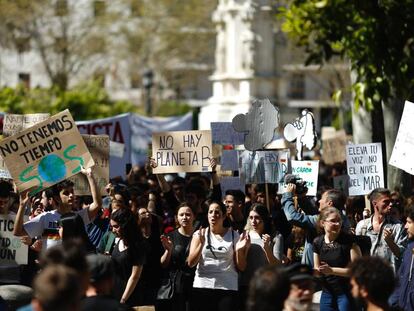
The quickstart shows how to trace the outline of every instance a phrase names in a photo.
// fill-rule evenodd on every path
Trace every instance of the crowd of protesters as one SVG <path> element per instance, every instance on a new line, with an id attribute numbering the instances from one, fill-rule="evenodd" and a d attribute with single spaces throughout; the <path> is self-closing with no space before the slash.
<path id="1" fill-rule="evenodd" d="M 414 237 L 414 211 L 411 198 L 404 199 L 399 193 L 380 188 L 372 191 L 368 197 L 369 204 L 359 197 L 347 198 L 344 193 L 332 188 L 332 178 L 339 168 L 322 167 L 317 198 L 308 196 L 302 184 L 288 183 L 283 194 L 278 194 L 278 185 L 247 185 L 245 191 L 231 189 L 222 194 L 215 160 L 211 159 L 212 173 L 166 174 L 151 174 L 156 162 L 151 159 L 146 167 L 133 167 L 125 179 L 114 178 L 106 188 L 107 196 L 102 198 L 96 185 L 92 169 L 81 169 L 89 183 L 91 196 L 75 196 L 73 183 L 66 180 L 33 196 L 26 192 L 17 194 L 11 181 L 0 181 L 0 213 L 15 216 L 14 234 L 29 246 L 28 265 L 0 265 L 0 295 L 3 299 L 0 310 L 15 310 L 2 293 L 2 287 L 19 284 L 33 289 L 32 299 L 22 310 L 126 310 L 138 306 L 154 306 L 155 310 L 340 310 L 414 310 L 414 289 L 411 284 L 414 258 L 414 244 L 408 244 Z M 315 304 L 313 294 L 321 291 L 320 300 Z"/>

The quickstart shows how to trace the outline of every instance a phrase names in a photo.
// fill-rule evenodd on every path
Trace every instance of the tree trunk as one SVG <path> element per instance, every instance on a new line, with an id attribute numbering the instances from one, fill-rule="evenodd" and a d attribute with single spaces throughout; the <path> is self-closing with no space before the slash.
<path id="1" fill-rule="evenodd" d="M 404 101 L 395 99 L 384 102 L 382 106 L 383 110 L 383 114 L 385 133 L 386 142 L 387 168 L 387 188 L 391 190 L 398 190 L 407 195 L 411 194 L 411 175 L 395 167 L 388 164 L 395 142 L 404 106 Z"/>

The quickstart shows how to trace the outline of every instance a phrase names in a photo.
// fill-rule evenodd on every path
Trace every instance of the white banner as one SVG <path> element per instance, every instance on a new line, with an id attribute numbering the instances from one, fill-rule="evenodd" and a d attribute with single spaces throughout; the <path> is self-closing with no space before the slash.
<path id="1" fill-rule="evenodd" d="M 148 148 L 152 141 L 152 134 L 156 132 L 185 131 L 192 130 L 192 112 L 190 112 L 185 115 L 176 117 L 162 118 L 151 118 L 138 115 L 131 115 L 130 121 L 131 131 L 131 164 L 145 165 L 148 160 L 149 153 Z"/>

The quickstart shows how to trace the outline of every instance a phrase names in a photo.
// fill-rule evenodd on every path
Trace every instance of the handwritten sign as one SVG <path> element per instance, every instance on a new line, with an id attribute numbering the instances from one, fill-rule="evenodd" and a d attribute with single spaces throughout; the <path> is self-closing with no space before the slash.
<path id="1" fill-rule="evenodd" d="M 254 151 L 243 150 L 238 151 L 239 167 L 240 178 L 243 184 L 252 184 L 275 183 L 283 182 L 284 177 L 288 170 L 288 162 L 290 154 L 288 150 Z"/>
<path id="2" fill-rule="evenodd" d="M 103 196 L 107 195 L 105 187 L 109 182 L 109 152 L 110 145 L 109 136 L 105 135 L 81 135 L 95 163 L 93 170 L 94 175 L 100 194 Z M 77 174 L 70 179 L 74 182 L 74 188 L 75 194 L 80 195 L 91 195 L 87 178 L 82 174 Z"/>
<path id="3" fill-rule="evenodd" d="M 210 159 L 212 156 L 211 131 L 177 131 L 175 132 L 166 132 L 154 133 L 152 137 L 152 154 L 157 163 L 157 167 L 152 171 L 156 174 L 161 173 L 194 172 L 204 172 L 211 171 L 210 163 Z"/>
<path id="4" fill-rule="evenodd" d="M 242 182 L 239 177 L 225 176 L 227 177 L 222 177 L 220 180 L 220 185 L 222 193 L 223 197 L 224 196 L 226 191 L 229 190 L 241 190 L 244 194 L 245 190 L 245 186 Z"/>
<path id="5" fill-rule="evenodd" d="M 69 111 L 66 110 L 32 127 L 21 132 L 17 135 L 6 138 L 0 142 L 0 156 L 2 156 L 16 184 L 19 191 L 30 189 L 32 195 L 80 172 L 82 166 L 88 168 L 95 164 L 81 136 Z"/>
<path id="6" fill-rule="evenodd" d="M 28 246 L 22 243 L 19 237 L 14 236 L 13 233 L 14 224 L 15 220 L 15 216 L 9 215 L 0 215 L 0 266 L 5 265 L 9 266 L 17 264 L 24 265 L 28 264 Z"/>
<path id="7" fill-rule="evenodd" d="M 244 133 L 237 132 L 235 131 L 231 122 L 211 122 L 212 142 L 213 144 L 234 145 L 244 145 Z"/>
<path id="8" fill-rule="evenodd" d="M 370 144 L 346 145 L 347 165 L 347 169 L 349 177 L 349 196 L 360 195 L 364 195 L 369 193 L 376 188 L 384 187 L 383 165 L 382 158 L 382 150 L 381 143 L 372 143 Z"/>
<path id="9" fill-rule="evenodd" d="M 292 169 L 292 174 L 297 176 L 306 182 L 306 186 L 308 189 L 307 196 L 316 196 L 317 188 L 318 177 L 319 165 L 319 161 L 291 161 Z"/>
<path id="10" fill-rule="evenodd" d="M 238 151 L 236 150 L 223 150 L 221 158 L 221 170 L 228 170 L 237 171 L 238 169 Z"/>
<path id="11" fill-rule="evenodd" d="M 50 113 L 40 113 L 36 114 L 27 114 L 23 115 L 17 114 L 5 114 L 4 118 L 3 127 L 3 136 L 8 137 L 20 133 L 21 131 L 31 127 L 40 122 L 44 121 L 50 117 Z"/>
<path id="12" fill-rule="evenodd" d="M 333 164 L 338 162 L 342 162 L 346 160 L 345 147 L 347 143 L 346 131 L 342 130 L 330 135 L 330 138 L 323 140 L 323 159 L 326 164 Z"/>
<path id="13" fill-rule="evenodd" d="M 414 175 L 414 122 L 413 124 L 414 117 L 414 103 L 407 101 L 406 100 L 398 132 L 393 149 L 389 164 L 403 170 L 412 175 Z"/>

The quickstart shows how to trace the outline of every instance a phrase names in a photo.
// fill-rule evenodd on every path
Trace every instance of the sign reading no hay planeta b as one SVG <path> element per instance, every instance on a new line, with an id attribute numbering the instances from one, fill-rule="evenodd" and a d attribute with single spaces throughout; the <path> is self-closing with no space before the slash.
<path id="1" fill-rule="evenodd" d="M 87 148 L 69 111 L 65 110 L 36 125 L 5 139 L 0 142 L 0 154 L 3 158 L 9 171 L 15 182 L 19 191 L 30 189 L 32 194 L 34 194 L 80 172 L 82 166 L 88 168 L 93 166 L 94 162 Z"/>

